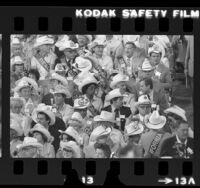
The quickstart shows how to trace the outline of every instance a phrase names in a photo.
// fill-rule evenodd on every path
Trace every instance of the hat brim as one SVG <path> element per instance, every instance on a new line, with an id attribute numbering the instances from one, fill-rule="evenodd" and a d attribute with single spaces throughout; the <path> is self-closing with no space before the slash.
<path id="1" fill-rule="evenodd" d="M 54 43 L 53 39 L 50 43 L 50 41 L 48 42 L 39 42 L 34 45 L 33 48 L 36 48 L 43 45 L 53 45 Z"/>
<path id="2" fill-rule="evenodd" d="M 39 132 L 43 134 L 47 139 L 49 142 L 52 138 L 51 135 L 46 131 L 42 129 L 34 128 L 33 128 L 29 131 L 32 135 L 34 132 Z"/>
<path id="3" fill-rule="evenodd" d="M 54 113 L 49 111 L 43 110 L 37 110 L 37 114 L 40 112 L 42 112 L 46 114 L 50 119 L 50 124 L 48 125 L 54 125 L 56 120 Z"/>
<path id="4" fill-rule="evenodd" d="M 59 47 L 59 51 L 65 51 L 63 50 L 68 49 L 75 50 L 79 48 L 79 45 L 77 43 L 74 47 L 62 46 Z"/>
<path id="5" fill-rule="evenodd" d="M 134 130 L 128 133 L 127 136 L 131 136 L 136 135 L 143 133 L 144 129 L 143 125 L 140 123 L 139 123 L 138 127 L 139 125 L 139 130 L 138 130 L 134 132 Z"/>
<path id="6" fill-rule="evenodd" d="M 96 116 L 92 119 L 96 122 L 107 122 L 116 123 L 116 121 L 114 120 L 104 119 L 100 117 L 100 115 Z"/>
<path id="7" fill-rule="evenodd" d="M 124 95 L 120 94 L 122 95 L 117 95 L 113 96 L 115 95 L 109 96 L 107 96 L 106 100 L 109 101 L 113 99 L 113 98 L 122 97 L 126 97 L 126 95 Z"/>
<path id="8" fill-rule="evenodd" d="M 167 113 L 172 113 L 180 117 L 185 121 L 187 121 L 187 119 L 185 115 L 178 112 L 176 111 L 178 110 L 172 109 L 167 109 L 164 111 L 167 115 Z"/>
<path id="9" fill-rule="evenodd" d="M 115 86 L 120 82 L 128 82 L 129 81 L 129 77 L 128 77 L 125 79 L 117 81 L 112 81 L 110 84 L 110 86 L 113 90 Z"/>
<path id="10" fill-rule="evenodd" d="M 31 147 L 42 148 L 43 146 L 43 145 L 39 143 L 32 143 L 28 144 L 21 144 L 17 145 L 18 150 L 20 150 L 26 147 L 33 146 Z"/>
<path id="11" fill-rule="evenodd" d="M 148 127 L 146 128 L 153 129 L 159 129 L 163 128 L 166 123 L 166 119 L 165 116 L 160 116 L 161 120 L 160 124 L 156 125 L 151 124 L 149 121 L 146 123 L 144 124 Z"/>
<path id="12" fill-rule="evenodd" d="M 98 85 L 98 81 L 89 81 L 87 82 L 86 82 L 82 84 L 79 85 L 79 91 L 82 92 L 83 87 L 87 85 L 92 84 Z"/>

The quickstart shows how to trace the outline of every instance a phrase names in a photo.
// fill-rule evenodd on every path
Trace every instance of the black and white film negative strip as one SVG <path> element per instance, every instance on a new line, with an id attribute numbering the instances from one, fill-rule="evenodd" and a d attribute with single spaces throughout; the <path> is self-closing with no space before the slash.
<path id="1" fill-rule="evenodd" d="M 1 70 L 2 81 L 1 132 L 0 185 L 62 185 L 66 184 L 89 185 L 119 184 L 123 185 L 156 186 L 160 185 L 181 186 L 200 186 L 200 174 L 199 161 L 200 151 L 198 143 L 200 143 L 198 120 L 199 114 L 199 93 L 198 74 L 200 57 L 199 53 L 200 29 L 200 8 L 134 7 L 79 7 L 45 6 L 1 6 L 0 10 L 1 58 Z"/>

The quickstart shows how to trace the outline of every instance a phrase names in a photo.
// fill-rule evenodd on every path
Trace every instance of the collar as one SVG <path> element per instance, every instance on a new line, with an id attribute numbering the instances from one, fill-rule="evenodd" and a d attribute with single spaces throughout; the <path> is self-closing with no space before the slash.
<path id="1" fill-rule="evenodd" d="M 183 144 L 180 140 L 176 134 L 176 139 L 178 143 Z M 185 146 L 187 143 L 187 138 L 184 143 Z"/>

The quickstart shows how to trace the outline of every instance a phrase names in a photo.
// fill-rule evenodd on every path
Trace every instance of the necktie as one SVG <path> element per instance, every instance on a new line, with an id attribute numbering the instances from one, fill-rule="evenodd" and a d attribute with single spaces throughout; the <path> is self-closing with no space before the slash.
<path id="1" fill-rule="evenodd" d="M 114 110 L 115 114 L 115 118 L 116 120 L 119 116 L 119 109 L 116 109 Z"/>

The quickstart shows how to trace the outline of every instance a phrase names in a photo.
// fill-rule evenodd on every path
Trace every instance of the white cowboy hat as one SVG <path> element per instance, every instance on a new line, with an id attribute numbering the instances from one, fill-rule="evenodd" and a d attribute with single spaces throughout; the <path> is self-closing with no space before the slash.
<path id="1" fill-rule="evenodd" d="M 184 114 L 186 114 L 185 110 L 176 105 L 170 107 L 163 111 L 167 114 L 167 113 L 171 113 L 175 114 L 180 117 L 185 121 L 187 121 L 186 115 Z"/>
<path id="2" fill-rule="evenodd" d="M 61 133 L 61 134 L 65 134 L 68 135 L 72 137 L 76 140 L 77 143 L 80 143 L 80 138 L 81 140 L 79 133 L 71 126 L 69 126 L 65 131 L 59 130 L 57 131 Z"/>
<path id="3" fill-rule="evenodd" d="M 51 76 L 50 80 L 56 80 L 60 81 L 63 85 L 67 86 L 68 85 L 68 81 L 65 79 L 66 78 L 54 72 L 51 74 Z"/>
<path id="4" fill-rule="evenodd" d="M 69 40 L 67 41 L 66 41 L 60 45 L 59 50 L 60 51 L 64 51 L 66 49 L 74 49 L 72 50 L 77 49 L 79 48 L 79 45 L 78 44 L 73 42 L 74 41 Z"/>
<path id="5" fill-rule="evenodd" d="M 109 101 L 114 98 L 119 97 L 123 97 L 127 95 L 124 95 L 121 93 L 119 88 L 117 88 L 109 92 L 106 96 L 106 101 Z"/>
<path id="6" fill-rule="evenodd" d="M 151 102 L 148 96 L 146 95 L 141 95 L 140 97 L 139 95 L 138 102 L 135 103 L 135 106 L 137 106 L 141 104 L 147 104 L 148 105 L 149 104 L 150 106 Z"/>
<path id="7" fill-rule="evenodd" d="M 30 146 L 35 147 L 39 149 L 43 147 L 43 145 L 38 142 L 37 139 L 36 139 L 32 137 L 25 137 L 23 143 L 21 144 L 19 144 L 16 146 L 18 150 L 19 150 L 26 147 Z"/>
<path id="8" fill-rule="evenodd" d="M 74 112 L 71 117 L 68 123 L 69 123 L 69 125 L 73 127 L 73 125 L 77 125 L 77 123 L 82 126 L 83 125 L 83 121 L 84 121 L 80 113 L 78 112 Z"/>
<path id="9" fill-rule="evenodd" d="M 38 123 L 29 131 L 32 135 L 34 132 L 39 132 L 43 134 L 47 139 L 47 142 L 52 142 L 54 138 L 52 137 L 54 136 L 51 136 L 50 132 L 42 125 Z"/>
<path id="10" fill-rule="evenodd" d="M 91 61 L 82 57 L 77 57 L 75 60 L 75 64 L 74 62 L 73 66 L 82 72 L 89 71 L 92 67 L 92 65 Z"/>
<path id="11" fill-rule="evenodd" d="M 73 158 L 81 158 L 81 152 L 79 147 L 76 142 L 72 141 L 66 142 L 61 141 L 60 144 L 61 149 L 65 149 L 64 148 L 72 150 L 73 154 Z"/>
<path id="12" fill-rule="evenodd" d="M 36 39 L 35 43 L 33 47 L 35 48 L 40 46 L 43 45 L 50 44 L 54 44 L 54 40 L 51 38 L 45 35 L 46 36 L 41 36 L 37 38 Z"/>
<path id="13" fill-rule="evenodd" d="M 134 122 L 132 122 L 126 126 L 125 127 L 127 134 L 127 136 L 136 135 L 143 133 L 144 129 L 143 125 L 140 123 Z"/>
<path id="14" fill-rule="evenodd" d="M 123 35 L 123 39 L 122 39 L 125 45 L 127 42 L 133 42 L 133 43 L 137 41 L 139 39 L 140 35 Z"/>
<path id="15" fill-rule="evenodd" d="M 155 53 L 159 54 L 162 53 L 161 47 L 157 44 L 154 44 L 153 46 L 148 49 L 148 53 L 150 56 L 151 53 Z"/>
<path id="16" fill-rule="evenodd" d="M 145 71 L 149 71 L 154 70 L 154 68 L 151 64 L 149 60 L 146 58 L 145 58 L 144 62 L 143 62 L 141 67 L 140 70 Z"/>
<path id="17" fill-rule="evenodd" d="M 82 88 L 87 85 L 90 84 L 96 84 L 97 86 L 98 82 L 95 78 L 94 76 L 90 75 L 86 76 L 88 77 L 84 77 L 86 78 L 82 80 L 82 81 L 78 86 L 79 91 L 82 92 Z"/>
<path id="18" fill-rule="evenodd" d="M 63 35 L 61 39 L 58 39 L 56 43 L 55 44 L 56 47 L 60 48 L 65 42 L 69 41 L 69 36 L 67 35 Z"/>
<path id="19" fill-rule="evenodd" d="M 36 81 L 34 79 L 24 76 L 24 77 L 19 80 L 24 80 L 28 82 L 35 90 L 36 91 L 38 91 L 38 85 Z M 16 81 L 16 85 L 17 85 L 19 81 Z"/>
<path id="20" fill-rule="evenodd" d="M 11 44 L 13 46 L 18 46 L 22 45 L 19 40 L 18 38 L 14 37 L 13 39 L 12 37 Z"/>
<path id="21" fill-rule="evenodd" d="M 156 110 L 154 110 L 150 117 L 145 124 L 149 129 L 161 129 L 163 126 L 164 128 L 164 126 L 166 122 L 166 117 L 164 116 L 160 116 L 158 111 Z"/>
<path id="22" fill-rule="evenodd" d="M 23 130 L 17 122 L 13 119 L 11 119 L 10 124 L 10 129 L 12 129 L 16 131 L 18 135 L 18 136 L 22 136 L 24 134 Z"/>
<path id="23" fill-rule="evenodd" d="M 53 93 L 54 95 L 60 93 L 58 94 L 62 94 L 66 95 L 67 98 L 70 98 L 71 97 L 71 93 L 69 92 L 68 88 L 62 85 L 57 85 L 55 88 L 54 92 Z"/>
<path id="24" fill-rule="evenodd" d="M 111 82 L 110 85 L 111 88 L 114 89 L 115 85 L 120 82 L 125 82 L 129 81 L 129 77 L 126 75 L 124 75 L 120 73 L 118 74 L 113 77 Z"/>
<path id="25" fill-rule="evenodd" d="M 59 64 L 56 64 L 54 71 L 55 69 L 55 72 L 66 72 L 65 68 L 64 67 L 61 63 L 57 63 Z"/>
<path id="26" fill-rule="evenodd" d="M 90 103 L 89 101 L 90 100 L 84 97 L 81 97 L 74 100 L 74 109 L 84 109 L 88 107 Z"/>
<path id="27" fill-rule="evenodd" d="M 82 36 L 86 37 L 89 41 L 89 44 L 92 40 L 92 35 L 76 35 L 76 36 L 78 40 L 78 37 Z"/>
<path id="28" fill-rule="evenodd" d="M 20 56 L 17 56 L 13 57 L 12 65 L 16 65 L 14 64 L 20 65 L 24 64 L 24 63 L 21 57 Z"/>
<path id="29" fill-rule="evenodd" d="M 100 40 L 96 39 L 91 43 L 90 47 L 91 49 L 96 47 L 97 46 L 101 46 L 105 47 L 106 45 L 106 41 L 104 40 Z"/>
<path id="30" fill-rule="evenodd" d="M 105 136 L 110 134 L 112 130 L 112 129 L 108 127 L 109 128 L 106 128 L 100 125 L 101 126 L 99 126 L 94 129 L 93 130 L 90 136 L 90 140 L 96 141 L 97 139 L 98 138 L 102 136 Z"/>
<path id="31" fill-rule="evenodd" d="M 38 108 L 36 110 L 36 114 L 39 114 L 37 113 L 42 112 L 46 114 L 50 119 L 50 125 L 53 125 L 55 123 L 56 119 L 55 115 L 52 111 L 52 106 L 45 105 L 44 103 L 40 103 L 38 106 Z"/>
<path id="32" fill-rule="evenodd" d="M 31 85 L 25 80 L 19 80 L 19 81 L 14 89 L 14 93 L 15 91 L 17 93 L 18 91 L 19 93 L 22 88 L 31 87 Z"/>
<path id="33" fill-rule="evenodd" d="M 105 111 L 101 111 L 101 114 L 94 117 L 94 121 L 99 122 L 97 121 L 102 121 L 114 123 L 116 122 L 114 117 L 112 113 L 110 112 Z"/>

